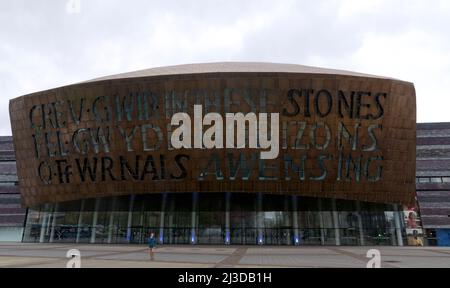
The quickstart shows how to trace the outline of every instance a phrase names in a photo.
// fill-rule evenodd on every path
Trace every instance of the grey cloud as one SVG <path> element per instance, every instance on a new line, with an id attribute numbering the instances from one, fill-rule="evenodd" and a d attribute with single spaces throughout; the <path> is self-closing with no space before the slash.
<path id="1" fill-rule="evenodd" d="M 67 14 L 66 9 L 67 0 L 5 0 L 0 2 L 0 85 L 2 89 L 0 100 L 0 134 L 10 134 L 8 111 L 9 99 L 28 93 L 111 74 L 152 67 L 185 63 L 219 61 L 258 61 L 285 62 L 345 69 L 375 74 L 383 73 L 415 82 L 418 92 L 419 121 L 446 121 L 443 105 L 433 107 L 450 87 L 446 86 L 450 73 L 441 55 L 450 50 L 450 5 L 448 1 L 389 1 L 385 0 L 359 1 L 344 0 L 302 1 L 157 1 L 81 0 L 81 14 Z M 426 47 L 408 47 L 409 43 L 396 43 L 400 48 L 421 53 L 416 60 L 425 57 L 432 63 L 441 63 L 437 65 L 421 66 L 424 61 L 418 61 L 408 69 L 399 69 L 392 61 L 397 55 L 380 55 L 390 49 L 368 49 L 366 44 L 382 39 L 396 39 L 408 35 L 430 35 L 430 41 L 436 42 Z M 429 86 L 433 86 L 432 95 L 425 95 Z M 435 73 L 436 80 L 430 82 L 429 73 Z M 375 63 L 367 61 L 375 58 L 381 60 Z M 370 7 L 359 7 L 368 3 Z M 434 101 L 424 101 L 425 97 Z"/>

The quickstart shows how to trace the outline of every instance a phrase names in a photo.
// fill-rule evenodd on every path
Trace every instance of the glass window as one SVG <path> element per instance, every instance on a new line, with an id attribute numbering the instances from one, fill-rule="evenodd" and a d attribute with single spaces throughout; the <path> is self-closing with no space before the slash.
<path id="1" fill-rule="evenodd" d="M 336 207 L 337 211 L 355 211 L 356 209 L 356 203 L 355 201 L 343 200 L 338 199 L 337 201 L 336 199 Z"/>
<path id="2" fill-rule="evenodd" d="M 162 194 L 152 195 L 135 195 L 133 203 L 130 196 L 107 197 L 100 200 L 92 199 L 60 203 L 56 212 L 53 212 L 54 206 L 49 204 L 29 210 L 24 235 L 24 241 L 48 242 L 51 234 L 55 241 L 74 242 L 78 239 L 80 243 L 88 242 L 95 237 L 95 243 L 145 243 L 149 233 L 154 232 L 163 243 L 180 244 L 187 244 L 193 241 L 191 237 L 195 235 L 195 244 L 224 244 L 227 238 L 231 244 L 257 244 L 261 238 L 266 245 L 292 245 L 297 235 L 300 244 L 321 245 L 335 245 L 335 224 L 337 224 L 342 245 L 358 245 L 363 237 L 365 245 L 392 245 L 395 235 L 395 229 L 393 221 L 392 205 L 351 201 L 274 195 L 262 195 L 262 211 L 258 211 L 258 195 L 249 193 L 230 193 L 230 229 L 225 231 L 226 215 L 224 210 L 226 193 L 188 193 L 184 194 L 168 193 L 164 198 Z M 197 195 L 199 201 L 193 206 L 193 195 Z M 290 210 L 295 206 L 299 207 L 295 213 Z M 423 179 L 431 181 L 431 177 L 417 177 Z M 333 223 L 337 214 L 339 223 Z M 52 233 L 53 218 L 56 225 Z M 296 205 L 291 204 L 293 199 L 297 199 Z M 196 207 L 196 213 L 192 213 L 192 207 Z M 333 210 L 335 200 L 337 210 Z M 129 211 L 132 202 L 131 218 Z"/>
<path id="3" fill-rule="evenodd" d="M 420 178 L 419 179 L 419 183 L 429 183 L 430 182 L 430 178 L 426 177 L 422 177 Z"/>
<path id="4" fill-rule="evenodd" d="M 224 193 L 199 193 L 198 200 L 198 206 L 199 211 L 225 211 L 225 202 L 226 198 Z"/>
<path id="5" fill-rule="evenodd" d="M 263 211 L 278 211 L 276 210 L 288 211 L 291 209 L 292 197 L 287 196 L 273 195 L 263 195 Z"/>
<path id="6" fill-rule="evenodd" d="M 297 207 L 298 211 L 317 211 L 319 210 L 317 198 L 305 197 L 297 197 Z M 327 199 L 322 199 L 322 210 L 326 210 L 324 207 Z"/>
<path id="7" fill-rule="evenodd" d="M 442 178 L 440 177 L 435 177 L 431 178 L 431 183 L 442 183 Z"/>
<path id="8" fill-rule="evenodd" d="M 231 208 L 230 206 L 231 211 L 255 211 L 256 209 L 256 195 L 250 193 L 244 194 L 246 193 L 238 194 L 233 194 L 235 193 L 231 194 Z"/>
<path id="9" fill-rule="evenodd" d="M 331 211 L 324 211 L 320 212 L 322 219 L 323 228 L 334 228 L 333 220 L 333 216 Z"/>

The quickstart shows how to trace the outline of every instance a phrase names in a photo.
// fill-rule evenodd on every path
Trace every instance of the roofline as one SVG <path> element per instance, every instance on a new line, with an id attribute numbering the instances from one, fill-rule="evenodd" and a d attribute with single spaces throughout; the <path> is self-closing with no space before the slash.
<path id="1" fill-rule="evenodd" d="M 109 80 L 132 78 L 142 78 L 156 76 L 185 75 L 198 74 L 214 74 L 218 73 L 222 74 L 235 73 L 276 73 L 299 74 L 335 75 L 359 77 L 375 78 L 408 82 L 394 78 L 345 70 L 317 67 L 297 64 L 285 63 L 263 62 L 212 62 L 185 64 L 166 66 L 162 66 L 116 74 L 95 78 L 80 83 L 88 83 Z"/>

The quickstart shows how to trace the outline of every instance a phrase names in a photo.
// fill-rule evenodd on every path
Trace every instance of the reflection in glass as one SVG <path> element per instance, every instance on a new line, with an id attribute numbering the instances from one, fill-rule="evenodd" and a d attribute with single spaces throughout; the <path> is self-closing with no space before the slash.
<path id="1" fill-rule="evenodd" d="M 396 224 L 394 207 L 390 205 L 351 201 L 277 195 L 226 193 L 165 193 L 101 198 L 42 205 L 28 210 L 23 238 L 24 242 L 108 243 L 125 243 L 144 244 L 150 233 L 154 232 L 161 244 L 193 244 L 272 245 L 398 245 L 403 227 Z"/>

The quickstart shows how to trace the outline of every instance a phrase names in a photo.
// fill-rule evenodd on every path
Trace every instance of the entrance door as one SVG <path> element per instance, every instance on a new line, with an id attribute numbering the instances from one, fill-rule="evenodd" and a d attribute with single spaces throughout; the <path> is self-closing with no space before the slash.
<path id="1" fill-rule="evenodd" d="M 437 238 L 438 246 L 450 246 L 450 229 L 436 229 L 436 234 Z"/>
<path id="2" fill-rule="evenodd" d="M 240 245 L 244 244 L 245 238 L 243 233 L 243 229 L 239 228 L 231 228 L 230 231 L 230 244 L 236 245 Z"/>

